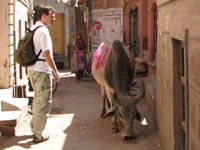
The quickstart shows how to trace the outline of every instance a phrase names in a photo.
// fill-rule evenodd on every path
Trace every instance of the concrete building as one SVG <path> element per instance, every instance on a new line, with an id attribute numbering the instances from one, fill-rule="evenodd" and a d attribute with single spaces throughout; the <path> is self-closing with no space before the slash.
<path id="1" fill-rule="evenodd" d="M 157 0 L 158 8 L 158 44 L 156 60 L 157 72 L 156 78 L 157 86 L 155 107 L 156 109 L 156 116 L 161 142 L 162 150 L 198 150 L 200 146 L 200 116 L 199 118 L 200 110 L 200 72 L 198 68 L 200 64 L 200 47 L 199 49 L 200 41 L 200 10 L 199 12 L 200 5 L 200 1 L 194 0 Z"/>
<path id="2" fill-rule="evenodd" d="M 4 0 L 0 2 L 0 4 L 2 8 L 0 10 L 1 18 L 3 18 L 0 25 L 1 32 L 0 36 L 1 44 L 1 48 L 2 54 L 1 52 L 0 67 L 0 87 L 3 88 L 9 88 L 11 85 L 11 79 L 9 78 L 10 72 L 9 66 L 10 62 L 9 55 L 9 46 L 8 48 L 9 43 L 9 39 L 8 34 L 9 36 L 8 23 L 8 8 L 9 6 L 7 0 Z"/>
<path id="3" fill-rule="evenodd" d="M 156 0 L 142 0 L 144 1 L 138 0 L 95 0 L 91 2 L 91 16 L 92 20 L 91 29 L 91 47 L 93 52 L 97 46 L 105 39 L 110 40 L 115 40 L 117 39 L 123 41 L 126 46 L 130 46 L 130 48 L 134 53 L 137 58 L 136 60 L 138 68 L 144 68 L 142 69 L 146 75 L 148 70 L 149 75 L 155 75 L 156 66 L 155 64 L 157 44 L 157 7 Z M 95 23 L 99 22 L 102 26 L 102 28 L 96 31 L 93 27 L 93 22 Z M 97 38 L 96 34 L 93 38 L 94 29 L 95 33 L 99 33 Z"/>
<path id="4" fill-rule="evenodd" d="M 0 131 L 2 135 L 14 135 L 14 128 L 16 124 L 16 120 L 20 114 L 21 110 L 24 106 L 28 104 L 28 98 L 26 98 L 26 88 L 27 84 L 26 69 L 15 63 L 14 58 L 14 50 L 17 48 L 19 39 L 23 37 L 26 32 L 26 28 L 31 26 L 32 22 L 31 20 L 33 12 L 32 13 L 33 0 L 1 0 L 0 3 L 1 8 L 0 11 L 0 16 L 1 20 L 0 29 L 1 52 L 0 59 Z"/>
<path id="5" fill-rule="evenodd" d="M 139 1 L 141 0 L 136 0 L 130 1 L 132 0 L 128 0 L 125 2 L 124 13 L 124 43 L 131 46 L 131 50 L 133 50 L 136 57 L 140 57 L 142 58 L 144 54 L 144 51 L 147 51 L 148 45 L 148 23 L 147 8 L 148 4 L 147 0 Z"/>
<path id="6" fill-rule="evenodd" d="M 124 40 L 123 40 L 126 45 L 130 45 L 131 47 L 130 49 L 133 51 L 136 57 L 136 61 L 138 65 L 144 67 L 144 73 L 146 69 L 146 72 L 147 70 L 149 75 L 155 75 L 156 70 L 155 67 L 155 57 L 157 46 L 156 48 L 157 42 L 157 7 L 156 0 L 125 0 L 124 3 L 124 9 L 123 34 Z"/>
<path id="7" fill-rule="evenodd" d="M 0 88 L 6 90 L 2 90 L 5 92 L 1 92 L 1 96 L 6 95 L 12 97 L 21 97 L 25 96 L 21 94 L 21 91 L 18 91 L 18 87 L 24 86 L 23 79 L 27 78 L 26 77 L 25 72 L 25 68 L 23 68 L 14 62 L 14 56 L 13 58 L 14 51 L 17 47 L 18 41 L 24 35 L 26 31 L 26 27 L 30 27 L 31 23 L 32 13 L 32 0 L 1 0 L 0 3 L 1 7 L 0 14 L 1 22 L 0 26 L 1 32 L 0 36 L 1 46 L 0 67 Z"/>
<path id="8" fill-rule="evenodd" d="M 67 62 L 68 55 L 68 51 L 67 47 L 69 44 L 69 8 L 66 7 L 64 3 L 57 3 L 52 0 L 11 0 L 2 0 L 1 3 L 2 9 L 0 10 L 1 12 L 2 23 L 0 24 L 1 30 L 0 39 L 2 48 L 2 52 L 0 64 L 0 88 L 5 89 L 4 92 L 0 92 L 1 94 L 6 95 L 12 97 L 26 97 L 25 92 L 24 93 L 27 83 L 26 68 L 22 67 L 14 62 L 14 56 L 13 58 L 14 51 L 17 47 L 19 39 L 23 37 L 27 31 L 26 28 L 30 28 L 33 23 L 32 19 L 33 15 L 33 7 L 42 4 L 46 5 L 48 3 L 53 6 L 56 10 L 56 16 L 58 21 L 49 29 L 51 33 L 54 47 L 54 53 L 58 55 L 62 55 L 61 60 Z M 59 65 L 59 59 L 58 62 Z"/>

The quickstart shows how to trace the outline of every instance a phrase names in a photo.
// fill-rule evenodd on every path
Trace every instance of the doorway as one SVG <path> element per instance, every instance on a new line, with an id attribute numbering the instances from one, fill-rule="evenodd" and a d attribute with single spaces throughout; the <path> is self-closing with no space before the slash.
<path id="1" fill-rule="evenodd" d="M 132 52 L 133 52 L 135 57 L 139 57 L 139 46 L 138 31 L 138 9 L 137 6 L 134 10 L 133 8 L 130 13 L 131 17 L 131 35 L 130 40 L 131 38 L 131 43 L 130 48 Z"/>
<path id="2" fill-rule="evenodd" d="M 104 33 L 105 40 L 109 40 L 113 41 L 115 40 L 119 40 L 123 41 L 122 40 L 123 35 L 122 37 L 121 26 L 121 16 L 117 14 L 116 15 L 114 14 L 112 15 L 105 15 L 104 25 L 105 25 L 104 29 L 105 31 L 105 35 Z"/>
<path id="3" fill-rule="evenodd" d="M 155 62 L 157 50 L 157 5 L 155 2 L 153 5 L 153 17 L 154 23 L 153 28 L 154 26 L 153 39 L 153 59 Z"/>
<path id="4" fill-rule="evenodd" d="M 188 87 L 189 87 L 188 66 L 188 50 L 187 46 L 188 46 L 187 42 L 182 41 L 174 39 L 172 40 L 173 46 L 173 78 L 173 89 L 174 93 L 173 97 L 174 101 L 174 111 L 173 109 L 174 115 L 174 138 L 175 142 L 174 147 L 175 150 L 189 150 L 189 91 Z"/>
<path id="5" fill-rule="evenodd" d="M 60 14 L 56 13 L 56 20 L 53 24 L 53 25 L 49 27 L 50 34 L 52 39 L 53 45 L 53 50 L 54 54 L 64 54 L 64 14 Z"/>

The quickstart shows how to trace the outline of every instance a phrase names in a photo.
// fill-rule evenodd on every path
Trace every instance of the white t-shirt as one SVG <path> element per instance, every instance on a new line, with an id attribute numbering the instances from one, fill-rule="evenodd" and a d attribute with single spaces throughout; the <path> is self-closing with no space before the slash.
<path id="1" fill-rule="evenodd" d="M 42 52 L 43 52 L 49 50 L 51 55 L 53 56 L 52 40 L 51 39 L 49 31 L 45 24 L 44 24 L 41 22 L 37 21 L 32 27 L 31 30 L 34 30 L 36 27 L 41 26 L 35 31 L 33 39 L 35 50 L 35 52 L 37 55 L 42 48 Z M 46 61 L 37 61 L 36 63 L 28 67 L 28 70 L 32 70 L 40 72 L 44 72 L 47 73 L 52 74 L 52 70 L 49 65 L 48 65 Z M 42 53 L 41 53 L 39 57 L 39 59 L 45 59 L 42 55 Z"/>

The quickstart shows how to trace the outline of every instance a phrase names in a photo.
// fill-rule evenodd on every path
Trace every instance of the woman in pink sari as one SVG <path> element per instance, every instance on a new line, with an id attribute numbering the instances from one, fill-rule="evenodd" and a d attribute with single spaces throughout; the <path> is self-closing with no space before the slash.
<path id="1" fill-rule="evenodd" d="M 82 34 L 81 33 L 77 33 L 76 35 L 76 39 L 74 43 L 74 70 L 76 77 L 77 80 L 80 80 L 82 77 L 84 73 L 84 71 L 86 68 L 86 49 L 87 49 L 85 40 L 82 38 Z"/>

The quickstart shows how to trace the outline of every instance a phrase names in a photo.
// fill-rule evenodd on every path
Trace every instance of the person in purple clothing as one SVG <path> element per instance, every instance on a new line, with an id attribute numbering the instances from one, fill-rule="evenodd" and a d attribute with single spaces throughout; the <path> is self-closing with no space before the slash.
<path id="1" fill-rule="evenodd" d="M 74 70 L 76 77 L 77 80 L 80 80 L 82 77 L 84 73 L 84 71 L 86 68 L 86 63 L 87 65 L 86 58 L 86 49 L 87 49 L 86 45 L 86 41 L 82 38 L 82 34 L 81 33 L 77 33 L 76 35 L 76 39 L 74 43 Z"/>

